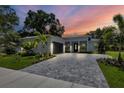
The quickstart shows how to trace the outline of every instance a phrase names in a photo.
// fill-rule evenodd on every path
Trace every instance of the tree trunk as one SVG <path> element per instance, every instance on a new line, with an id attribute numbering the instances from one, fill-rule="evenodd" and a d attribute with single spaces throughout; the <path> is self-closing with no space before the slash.
<path id="1" fill-rule="evenodd" d="M 120 40 L 119 44 L 120 42 L 119 50 L 118 61 L 121 65 L 122 60 L 121 51 L 122 44 L 121 40 L 122 36 L 121 38 L 121 32 L 120 34 Z"/>

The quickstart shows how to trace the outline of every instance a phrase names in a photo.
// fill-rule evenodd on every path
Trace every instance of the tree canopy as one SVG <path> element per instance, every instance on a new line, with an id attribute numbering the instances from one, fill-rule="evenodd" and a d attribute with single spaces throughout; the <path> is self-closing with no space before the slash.
<path id="1" fill-rule="evenodd" d="M 91 31 L 88 33 L 85 34 L 92 36 L 90 37 L 94 38 L 98 39 L 103 38 L 109 35 L 111 34 L 109 33 L 113 34 L 116 29 L 116 27 L 114 26 L 107 26 L 103 27 L 101 30 L 101 28 L 97 28 L 95 31 Z"/>
<path id="2" fill-rule="evenodd" d="M 119 29 L 120 32 L 124 34 L 124 17 L 120 14 L 118 14 L 114 16 L 113 19 L 114 22 L 118 24 L 117 25 Z"/>
<path id="3" fill-rule="evenodd" d="M 6 31 L 14 29 L 14 26 L 17 25 L 18 25 L 19 21 L 19 19 L 16 14 L 15 10 L 11 8 L 11 7 L 6 5 L 4 6 L 1 5 L 0 8 L 0 31 L 3 32 L 8 32 Z"/>
<path id="4" fill-rule="evenodd" d="M 118 14 L 114 16 L 113 19 L 113 20 L 117 25 L 119 29 L 119 33 L 120 31 L 119 36 L 119 42 L 120 46 L 119 44 L 119 50 L 118 61 L 121 63 L 122 62 L 121 53 L 124 42 L 124 17 L 120 14 Z"/>
<path id="5" fill-rule="evenodd" d="M 113 15 L 113 20 L 116 24 L 116 26 L 108 26 L 104 27 L 101 29 L 102 28 L 98 28 L 94 31 L 92 31 L 86 34 L 89 35 L 93 38 L 95 38 L 101 40 L 101 38 L 102 38 L 106 45 L 107 48 L 108 46 L 108 49 L 116 50 L 120 50 L 120 52 L 122 48 L 124 51 L 124 45 L 123 47 L 124 41 L 124 19 L 123 15 L 119 14 L 118 14 L 114 16 Z"/>
<path id="6" fill-rule="evenodd" d="M 0 6 L 0 48 L 4 47 L 5 50 L 3 50 L 7 53 L 14 53 L 15 51 L 15 49 L 19 44 L 20 39 L 18 38 L 20 38 L 18 33 L 14 30 L 15 26 L 18 25 L 19 21 L 19 19 L 17 15 L 16 14 L 15 10 L 11 8 L 12 7 L 5 5 L 7 6 Z"/>
<path id="7" fill-rule="evenodd" d="M 42 34 L 49 34 L 58 36 L 62 36 L 62 35 L 64 32 L 64 26 L 62 26 L 59 20 L 60 19 L 57 19 L 55 15 L 52 13 L 49 14 L 41 10 L 38 10 L 35 12 L 31 10 L 29 10 L 27 14 L 27 17 L 25 18 L 24 25 L 25 23 L 24 28 L 25 30 L 31 32 L 37 31 L 41 33 Z"/>

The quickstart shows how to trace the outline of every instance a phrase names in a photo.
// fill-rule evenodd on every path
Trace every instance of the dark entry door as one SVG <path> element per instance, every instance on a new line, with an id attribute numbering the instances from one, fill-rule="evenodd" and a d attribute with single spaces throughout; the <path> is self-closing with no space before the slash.
<path id="1" fill-rule="evenodd" d="M 74 43 L 74 52 L 78 52 L 78 43 Z"/>
<path id="2" fill-rule="evenodd" d="M 55 54 L 59 53 L 63 53 L 63 44 L 61 43 L 53 42 L 53 53 Z"/>

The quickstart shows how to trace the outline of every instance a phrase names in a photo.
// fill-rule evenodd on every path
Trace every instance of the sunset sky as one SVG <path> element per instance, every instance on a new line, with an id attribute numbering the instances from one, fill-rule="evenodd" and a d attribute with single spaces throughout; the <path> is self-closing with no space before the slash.
<path id="1" fill-rule="evenodd" d="M 24 24 L 23 23 L 25 19 L 26 15 L 29 10 L 31 10 L 35 11 L 40 9 L 43 10 L 48 13 L 54 13 L 56 16 L 65 27 L 65 31 L 64 35 L 82 35 L 90 31 L 94 30 L 99 27 L 103 27 L 108 25 L 112 25 L 114 24 L 112 20 L 113 16 L 119 13 L 122 14 L 124 14 L 124 6 L 118 5 L 111 5 L 113 6 L 107 5 L 80 5 L 82 6 L 76 5 L 67 5 L 59 6 L 61 5 L 56 6 L 42 5 L 32 5 L 22 6 L 16 5 L 18 6 L 11 6 L 12 8 L 16 10 L 16 12 L 20 19 L 20 23 L 19 28 L 23 27 Z"/>

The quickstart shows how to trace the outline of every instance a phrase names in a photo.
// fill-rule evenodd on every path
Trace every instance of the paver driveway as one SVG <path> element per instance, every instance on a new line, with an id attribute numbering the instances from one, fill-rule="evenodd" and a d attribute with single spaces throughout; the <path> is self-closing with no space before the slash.
<path id="1" fill-rule="evenodd" d="M 26 68 L 21 70 L 23 71 L 36 74 L 45 76 L 57 79 L 59 79 L 72 82 L 89 86 L 96 87 L 108 87 L 108 85 L 98 65 L 96 61 L 96 58 L 104 57 L 108 57 L 104 55 L 91 54 L 87 54 L 71 53 L 66 53 L 64 54 L 60 54 L 53 58 L 39 63 Z"/>

